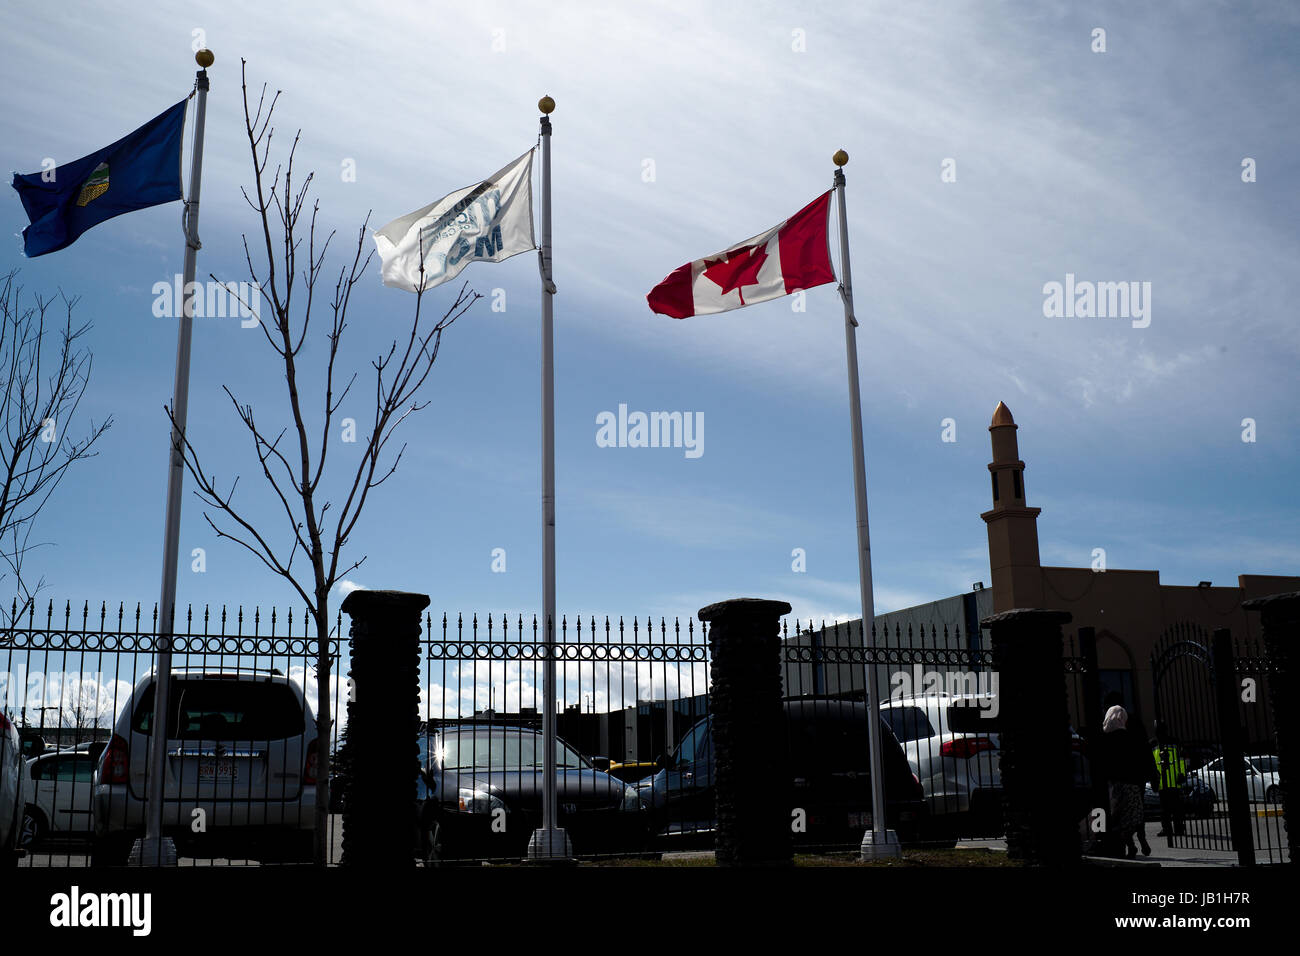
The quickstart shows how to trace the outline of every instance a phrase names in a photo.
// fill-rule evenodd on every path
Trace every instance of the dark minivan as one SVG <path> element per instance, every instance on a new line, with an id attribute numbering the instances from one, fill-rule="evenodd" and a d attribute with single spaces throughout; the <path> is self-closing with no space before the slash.
<path id="1" fill-rule="evenodd" d="M 783 700 L 786 717 L 785 739 L 773 742 L 773 747 L 787 747 L 792 821 L 796 808 L 803 810 L 803 827 L 793 833 L 797 846 L 846 846 L 859 844 L 865 830 L 871 827 L 871 782 L 866 703 L 817 697 Z M 671 753 L 662 758 L 663 766 L 653 777 L 638 784 L 641 799 L 651 813 L 652 824 L 664 848 L 710 841 L 715 827 L 714 760 L 710 716 L 691 726 Z M 881 720 L 882 767 L 884 772 L 887 824 L 904 843 L 920 839 L 925 812 L 922 789 L 889 725 Z M 763 779 L 761 768 L 755 768 L 753 787 L 771 786 L 771 781 Z"/>

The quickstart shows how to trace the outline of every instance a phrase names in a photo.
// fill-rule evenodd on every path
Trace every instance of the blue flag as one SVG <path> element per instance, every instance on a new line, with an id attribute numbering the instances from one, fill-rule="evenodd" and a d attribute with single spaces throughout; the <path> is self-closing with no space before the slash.
<path id="1" fill-rule="evenodd" d="M 181 169 L 181 147 L 187 100 L 182 101 L 115 143 L 85 157 L 40 173 L 14 175 L 12 186 L 16 189 L 31 224 L 23 231 L 25 254 L 30 258 L 65 248 L 91 227 L 125 213 L 182 198 Z"/>

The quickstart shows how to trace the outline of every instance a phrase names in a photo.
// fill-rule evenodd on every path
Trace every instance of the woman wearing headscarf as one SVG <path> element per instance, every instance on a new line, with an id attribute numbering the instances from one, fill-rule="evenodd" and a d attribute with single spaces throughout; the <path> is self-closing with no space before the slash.
<path id="1" fill-rule="evenodd" d="M 1150 855 L 1150 848 L 1145 836 L 1143 793 L 1146 782 L 1156 779 L 1157 772 L 1152 757 L 1143 740 L 1127 727 L 1129 716 L 1122 706 L 1114 705 L 1105 714 L 1100 741 L 1100 764 L 1109 785 L 1110 811 L 1108 830 L 1114 841 L 1115 851 L 1129 857 L 1136 857 L 1137 850 L 1132 841 L 1136 835 L 1144 855 Z"/>

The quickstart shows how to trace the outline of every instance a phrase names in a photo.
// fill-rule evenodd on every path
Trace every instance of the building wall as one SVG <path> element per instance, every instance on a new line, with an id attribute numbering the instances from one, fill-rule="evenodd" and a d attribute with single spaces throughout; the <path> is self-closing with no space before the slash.
<path id="1" fill-rule="evenodd" d="M 1098 640 L 1098 662 L 1100 670 L 1130 671 L 1136 698 L 1133 702 L 1142 721 L 1149 727 L 1154 715 L 1151 655 L 1164 631 L 1178 623 L 1193 623 L 1211 631 L 1227 627 L 1238 638 L 1259 638 L 1259 615 L 1248 615 L 1240 606 L 1246 600 L 1275 593 L 1300 590 L 1300 576 L 1240 575 L 1237 586 L 1200 587 L 1160 584 L 1159 572 L 1112 569 L 1097 573 L 1088 568 L 1043 567 L 1042 574 L 1045 606 L 1069 611 L 1074 619 L 1062 629 L 1067 641 L 1076 638 L 1079 626 L 1094 626 Z"/>

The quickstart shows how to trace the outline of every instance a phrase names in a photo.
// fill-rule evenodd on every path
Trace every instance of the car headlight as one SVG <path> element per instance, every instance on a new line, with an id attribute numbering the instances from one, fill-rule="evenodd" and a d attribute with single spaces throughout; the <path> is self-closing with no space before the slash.
<path id="1" fill-rule="evenodd" d="M 487 791 L 462 788 L 458 790 L 457 806 L 461 812 L 478 813 L 490 813 L 498 809 L 505 810 L 505 805 L 499 798 Z"/>
<path id="2" fill-rule="evenodd" d="M 640 794 L 637 789 L 631 786 L 625 786 L 623 799 L 621 807 L 622 811 L 635 811 L 642 810 L 644 807 Z"/>

